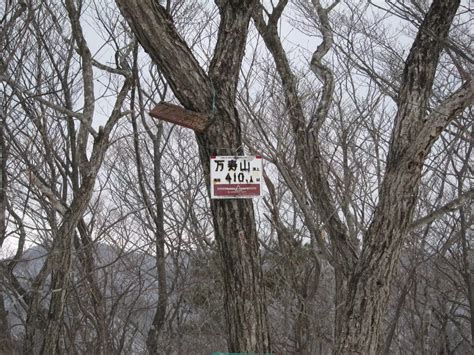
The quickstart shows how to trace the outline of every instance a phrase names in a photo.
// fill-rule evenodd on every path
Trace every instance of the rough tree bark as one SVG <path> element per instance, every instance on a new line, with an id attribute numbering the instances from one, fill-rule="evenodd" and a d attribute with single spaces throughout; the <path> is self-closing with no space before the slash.
<path id="1" fill-rule="evenodd" d="M 236 89 L 241 62 L 244 54 L 249 22 L 255 4 L 253 0 L 237 1 L 216 1 L 221 19 L 215 51 L 207 74 L 201 68 L 183 39 L 178 34 L 173 24 L 173 20 L 163 7 L 151 0 L 115 0 L 118 6 L 143 47 L 163 73 L 177 98 L 185 108 L 208 115 L 211 121 L 206 132 L 197 135 L 201 161 L 205 175 L 209 178 L 209 161 L 211 155 L 243 153 L 239 118 L 235 105 Z M 229 350 L 233 352 L 270 352 L 270 344 L 259 250 L 252 200 L 213 200 L 211 204 L 215 235 L 220 254 L 225 291 L 224 305 L 226 317 Z"/>
<path id="2" fill-rule="evenodd" d="M 446 126 L 473 101 L 473 86 L 470 78 L 460 88 L 430 113 L 426 114 L 439 56 L 446 41 L 451 23 L 459 5 L 459 0 L 435 0 L 421 25 L 406 62 L 402 83 L 397 99 L 398 109 L 391 141 L 384 181 L 381 188 L 379 202 L 359 256 L 345 226 L 338 216 L 328 183 L 327 170 L 320 151 L 318 133 L 330 107 L 334 88 L 332 71 L 321 61 L 331 47 L 333 33 L 327 15 L 340 1 L 335 1 L 325 9 L 318 0 L 312 0 L 323 40 L 314 53 L 311 62 L 311 69 L 324 85 L 314 117 L 306 119 L 297 90 L 296 81 L 278 35 L 277 24 L 288 1 L 280 0 L 265 22 L 263 7 L 259 7 L 253 16 L 258 30 L 274 59 L 277 71 L 280 76 L 295 140 L 298 163 L 301 167 L 307 187 L 316 204 L 317 211 L 329 236 L 333 251 L 331 260 L 344 294 L 337 297 L 341 304 L 337 304 L 336 319 L 337 354 L 377 354 L 376 348 L 381 329 L 381 322 L 388 300 L 390 284 L 402 245 L 411 221 L 421 177 L 421 169 L 432 146 Z M 324 249 L 324 243 L 319 241 L 320 246 Z"/>
<path id="3" fill-rule="evenodd" d="M 449 33 L 449 29 L 459 5 L 460 0 L 434 0 L 421 25 L 406 62 L 398 97 L 398 110 L 391 139 L 385 174 L 373 220 L 365 236 L 362 251 L 354 271 L 350 277 L 344 308 L 345 320 L 341 336 L 338 340 L 336 354 L 377 354 L 377 344 L 381 329 L 381 322 L 388 300 L 391 282 L 405 236 L 409 228 L 417 198 L 423 164 L 432 146 L 446 126 L 473 101 L 473 92 L 472 81 L 467 82 L 427 116 L 428 101 L 431 93 L 439 57 Z"/>

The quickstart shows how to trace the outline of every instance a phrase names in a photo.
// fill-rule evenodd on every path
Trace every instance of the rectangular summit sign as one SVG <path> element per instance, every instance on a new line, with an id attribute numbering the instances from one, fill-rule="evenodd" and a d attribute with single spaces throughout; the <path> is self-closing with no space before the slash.
<path id="1" fill-rule="evenodd" d="M 262 190 L 263 175 L 262 166 L 262 156 L 212 156 L 210 160 L 210 180 L 211 198 L 216 199 L 226 199 L 247 198 L 260 197 Z"/>

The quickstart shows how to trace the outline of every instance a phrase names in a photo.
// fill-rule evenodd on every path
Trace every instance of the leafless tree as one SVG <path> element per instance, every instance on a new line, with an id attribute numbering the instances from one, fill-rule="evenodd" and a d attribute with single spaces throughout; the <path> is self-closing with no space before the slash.
<path id="1" fill-rule="evenodd" d="M 368 2 L 360 1 L 206 1 L 45 0 L 6 2 L 2 15 L 0 73 L 1 94 L 0 159 L 0 353 L 179 353 L 212 352 L 227 346 L 232 352 L 341 353 L 469 353 L 473 345 L 472 212 L 472 57 L 469 50 L 469 7 L 458 0 Z M 265 192 L 259 200 L 209 200 L 209 156 L 241 154 L 245 151 L 265 157 Z M 207 128 L 201 134 L 151 117 L 146 113 L 162 100 L 177 103 L 207 119 Z"/>
<path id="2" fill-rule="evenodd" d="M 177 98 L 185 108 L 209 115 L 210 123 L 205 133 L 197 136 L 200 149 L 200 156 L 205 176 L 209 176 L 209 159 L 211 155 L 243 153 L 239 114 L 235 107 L 237 83 L 246 42 L 249 23 L 256 1 L 221 1 L 215 2 L 219 10 L 220 21 L 215 50 L 207 74 L 199 64 L 189 47 L 176 30 L 168 8 L 151 1 L 132 2 L 118 0 L 117 4 L 141 44 L 162 72 Z M 229 351 L 251 351 L 268 352 L 270 348 L 265 299 L 257 236 L 252 202 L 247 200 L 212 201 L 211 206 L 214 222 L 215 237 L 219 246 L 225 289 L 225 306 L 227 325 Z M 178 57 L 179 65 L 175 64 Z"/>
<path id="3" fill-rule="evenodd" d="M 298 80 L 292 69 L 278 32 L 278 25 L 288 1 L 279 1 L 269 12 L 263 5 L 253 14 L 256 26 L 273 58 L 279 76 L 286 105 L 285 114 L 291 123 L 295 147 L 294 153 L 304 179 L 305 184 L 323 228 L 330 237 L 330 250 L 321 238 L 317 239 L 321 249 L 334 266 L 336 274 L 336 310 L 335 331 L 337 342 L 337 353 L 376 353 L 381 330 L 381 325 L 396 264 L 409 229 L 417 199 L 423 165 L 433 145 L 447 126 L 472 103 L 472 82 L 465 70 L 459 69 L 463 74 L 462 83 L 449 94 L 444 93 L 442 99 L 427 113 L 430 104 L 429 99 L 437 94 L 434 85 L 440 55 L 447 42 L 452 43 L 447 35 L 460 3 L 435 1 L 426 12 L 419 8 L 421 16 L 418 23 L 417 35 L 408 56 L 402 63 L 403 74 L 399 84 L 386 86 L 387 80 L 383 81 L 369 68 L 359 65 L 360 70 L 369 74 L 383 90 L 395 100 L 397 111 L 388 149 L 384 174 L 379 187 L 379 195 L 368 227 L 363 231 L 362 244 L 359 249 L 358 235 L 351 233 L 354 229 L 354 219 L 346 201 L 341 199 L 341 214 L 334 198 L 335 192 L 330 180 L 330 164 L 326 159 L 320 142 L 323 125 L 330 116 L 331 107 L 337 104 L 335 91 L 336 85 L 334 69 L 322 60 L 333 47 L 335 33 L 328 14 L 340 3 L 336 1 L 325 7 L 318 1 L 298 3 L 313 21 L 323 40 L 311 57 L 311 69 L 322 84 L 320 93 L 314 110 L 307 114 L 298 87 Z M 347 166 L 343 165 L 343 176 L 341 180 L 346 190 L 350 183 Z M 347 132 L 343 131 L 341 146 L 346 148 Z M 301 190 L 299 184 L 292 184 L 297 195 Z M 300 198 L 302 210 L 307 203 L 304 198 Z M 280 173 L 285 174 L 285 168 L 280 166 Z M 343 148 L 342 155 L 348 156 Z M 388 54 L 397 54 L 387 50 Z"/>

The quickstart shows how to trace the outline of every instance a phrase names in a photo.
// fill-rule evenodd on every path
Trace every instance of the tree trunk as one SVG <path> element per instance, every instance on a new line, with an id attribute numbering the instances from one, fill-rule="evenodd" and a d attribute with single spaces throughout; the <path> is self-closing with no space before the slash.
<path id="1" fill-rule="evenodd" d="M 472 264 L 472 256 L 471 256 L 473 252 L 472 247 L 469 246 L 468 237 L 468 224 L 466 220 L 466 214 L 464 208 L 460 209 L 461 238 L 462 262 L 464 269 L 462 273 L 463 278 L 466 285 L 467 291 L 467 295 L 469 307 L 470 326 L 471 334 L 471 347 L 474 352 L 474 280 L 473 276 L 474 272 L 474 268 Z M 459 186 L 459 190 L 461 190 L 461 186 Z"/>
<path id="2" fill-rule="evenodd" d="M 466 91 L 458 103 L 453 95 L 438 107 L 437 111 L 449 107 L 448 114 L 438 120 L 433 118 L 439 113 L 426 117 L 426 110 L 431 92 L 439 56 L 443 47 L 455 14 L 459 5 L 459 0 L 434 0 L 423 22 L 406 61 L 400 92 L 398 98 L 398 110 L 392 135 L 386 170 L 380 193 L 379 202 L 374 214 L 374 218 L 365 236 L 362 252 L 354 270 L 350 276 L 344 310 L 344 326 L 335 354 L 376 354 L 379 337 L 382 328 L 381 324 L 388 302 L 390 287 L 394 272 L 416 203 L 424 161 L 431 147 L 447 124 L 472 101 L 472 92 Z M 463 87 L 470 88 L 470 83 Z"/>
<path id="3" fill-rule="evenodd" d="M 109 137 L 113 128 L 117 122 L 121 115 L 121 108 L 131 85 L 131 79 L 127 77 L 118 95 L 112 112 L 104 127 L 102 127 L 94 141 L 90 160 L 86 160 L 81 185 L 77 193 L 74 197 L 69 207 L 63 217 L 62 223 L 53 241 L 52 250 L 46 261 L 46 262 L 52 273 L 51 280 L 52 293 L 48 315 L 48 322 L 45 334 L 45 339 L 42 347 L 41 354 L 53 355 L 57 353 L 58 349 L 58 344 L 63 323 L 63 317 L 69 284 L 74 233 L 91 199 L 96 178 L 109 145 Z"/>
<path id="4" fill-rule="evenodd" d="M 7 185 L 6 174 L 6 162 L 7 158 L 5 137 L 4 133 L 5 117 L 3 110 L 0 113 L 0 169 L 0 251 L 6 238 L 6 205 L 7 201 L 6 192 Z M 5 308 L 4 303 L 4 295 L 5 289 L 0 286 L 0 353 L 9 354 L 13 354 L 13 350 L 8 320 L 8 313 Z M 0 275 L 0 280 L 4 280 L 4 275 Z"/>
<path id="5" fill-rule="evenodd" d="M 228 337 L 229 352 L 270 352 L 270 346 L 265 299 L 265 292 L 262 273 L 258 239 L 252 200 L 211 200 L 211 207 L 213 217 L 215 236 L 219 251 L 225 292 L 224 299 Z M 210 127 L 207 136 L 199 136 L 201 161 L 203 165 L 207 181 L 209 181 L 209 167 L 210 155 L 229 154 L 243 154 L 239 125 L 237 130 L 230 122 L 240 123 L 233 105 L 222 106 L 218 100 L 218 108 L 216 114 L 221 120 Z"/>
<path id="6" fill-rule="evenodd" d="M 12 341 L 10 336 L 10 332 L 8 320 L 8 313 L 5 308 L 4 303 L 4 299 L 3 292 L 4 291 L 0 290 L 0 353 L 7 355 L 14 354 L 14 350 Z"/>
<path id="7" fill-rule="evenodd" d="M 96 268 L 94 257 L 94 245 L 83 218 L 78 223 L 78 230 L 79 234 L 74 234 L 74 245 L 76 254 L 81 266 L 81 271 L 86 282 L 86 287 L 88 288 L 95 319 L 96 340 L 95 351 L 97 355 L 106 355 L 114 352 L 113 343 L 110 334 L 109 325 L 107 321 L 107 311 L 104 297 L 97 279 Z"/>
<path id="8" fill-rule="evenodd" d="M 148 199 L 145 188 L 145 185 L 141 180 L 140 185 L 144 200 L 150 210 L 149 212 L 154 222 L 154 237 L 156 257 L 156 262 L 158 286 L 158 302 L 153 321 L 150 329 L 148 333 L 146 343 L 150 354 L 162 354 L 164 349 L 160 349 L 159 337 L 166 320 L 166 313 L 168 306 L 168 293 L 166 265 L 165 240 L 166 236 L 164 222 L 164 205 L 161 181 L 161 168 L 162 146 L 161 146 L 163 131 L 163 125 L 159 122 L 157 134 L 148 133 L 152 140 L 153 144 L 153 166 L 154 198 L 153 203 Z M 138 142 L 138 132 L 135 119 L 134 117 L 132 121 L 134 125 L 134 140 L 138 171 L 140 180 L 144 179 L 144 173 L 140 156 Z M 154 211 L 151 209 L 152 203 L 155 207 Z"/>
<path id="9" fill-rule="evenodd" d="M 329 259 L 343 280 L 336 280 L 339 286 L 347 283 L 347 287 L 337 287 L 344 293 L 336 298 L 341 311 L 336 313 L 337 354 L 375 354 L 381 326 L 381 320 L 387 305 L 391 280 L 415 206 L 424 161 L 434 143 L 446 126 L 474 100 L 472 82 L 468 81 L 452 95 L 443 101 L 437 108 L 427 115 L 428 106 L 439 56 L 448 36 L 449 29 L 459 5 L 459 0 L 435 0 L 420 27 L 416 38 L 406 62 L 398 99 L 398 111 L 392 136 L 385 175 L 373 220 L 365 236 L 361 256 L 357 256 L 357 250 L 338 214 L 332 197 L 325 164 L 319 145 L 318 132 L 329 111 L 334 85 L 332 71 L 321 61 L 332 45 L 332 29 L 327 15 L 338 2 L 324 9 L 318 0 L 312 1 L 323 39 L 312 57 L 311 68 L 324 85 L 315 114 L 308 123 L 297 90 L 296 81 L 278 35 L 278 21 L 287 1 L 281 0 L 265 22 L 263 7 L 254 13 L 256 26 L 272 55 L 281 80 L 295 140 L 297 158 L 309 192 L 315 202 L 317 212 L 323 222 L 334 250 Z M 319 246 L 325 252 L 325 244 L 319 240 Z"/>
<path id="10" fill-rule="evenodd" d="M 339 339 L 342 333 L 344 318 L 344 305 L 345 299 L 344 297 L 347 293 L 347 277 L 339 270 L 336 267 L 334 271 L 335 285 L 335 289 L 334 302 L 335 306 L 334 317 L 334 339 Z"/>
<path id="11" fill-rule="evenodd" d="M 174 93 L 185 108 L 209 115 L 211 124 L 205 133 L 197 135 L 201 161 L 207 181 L 209 181 L 210 155 L 230 155 L 243 153 L 239 118 L 235 106 L 236 89 L 241 63 L 244 53 L 250 17 L 256 1 L 217 1 L 221 19 L 215 51 L 208 74 L 204 72 L 186 44 L 178 34 L 169 15 L 163 7 L 152 1 L 115 0 L 121 11 L 143 47 L 147 51 L 163 73 Z M 230 352 L 270 352 L 270 344 L 265 301 L 265 295 L 253 206 L 252 200 L 211 200 L 215 236 L 219 251 L 225 290 L 224 303 L 227 325 L 228 345 Z"/>
<path id="12" fill-rule="evenodd" d="M 151 327 L 147 335 L 147 341 L 146 339 L 147 348 L 150 354 L 159 354 L 163 353 L 163 349 L 160 349 L 159 337 L 162 329 L 165 323 L 168 304 L 168 295 L 166 275 L 166 269 L 164 229 L 155 233 L 156 258 L 156 262 L 158 281 L 158 302 L 157 306 Z"/>
<path id="13" fill-rule="evenodd" d="M 416 271 L 416 267 L 413 267 L 400 293 L 395 309 L 395 313 L 393 317 L 390 322 L 387 333 L 386 337 L 383 343 L 378 344 L 380 349 L 379 353 L 384 354 L 389 354 L 391 345 L 397 328 L 398 322 L 401 316 L 405 303 L 406 298 L 410 291 L 412 284 L 413 286 L 414 275 Z"/>
<path id="14" fill-rule="evenodd" d="M 0 114 L 0 248 L 2 248 L 4 241 L 6 237 L 6 209 L 7 211 L 6 202 L 7 202 L 6 195 L 7 182 L 6 169 L 6 162 L 7 158 L 6 151 L 6 145 L 4 131 L 4 126 L 6 123 L 6 118 L 3 109 L 1 109 Z"/>

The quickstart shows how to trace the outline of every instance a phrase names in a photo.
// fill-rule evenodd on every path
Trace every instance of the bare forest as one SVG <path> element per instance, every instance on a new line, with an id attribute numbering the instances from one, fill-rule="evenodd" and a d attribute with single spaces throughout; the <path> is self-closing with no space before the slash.
<path id="1" fill-rule="evenodd" d="M 473 1 L 462 0 L 2 0 L 0 8 L 0 354 L 179 354 L 247 353 L 258 354 L 408 354 L 474 354 L 474 118 Z M 211 158 L 217 156 L 260 156 L 263 161 L 261 197 L 211 199 Z M 183 109 L 185 126 L 152 117 L 149 112 L 162 102 Z M 202 129 L 185 128 L 194 116 L 201 120 Z"/>

